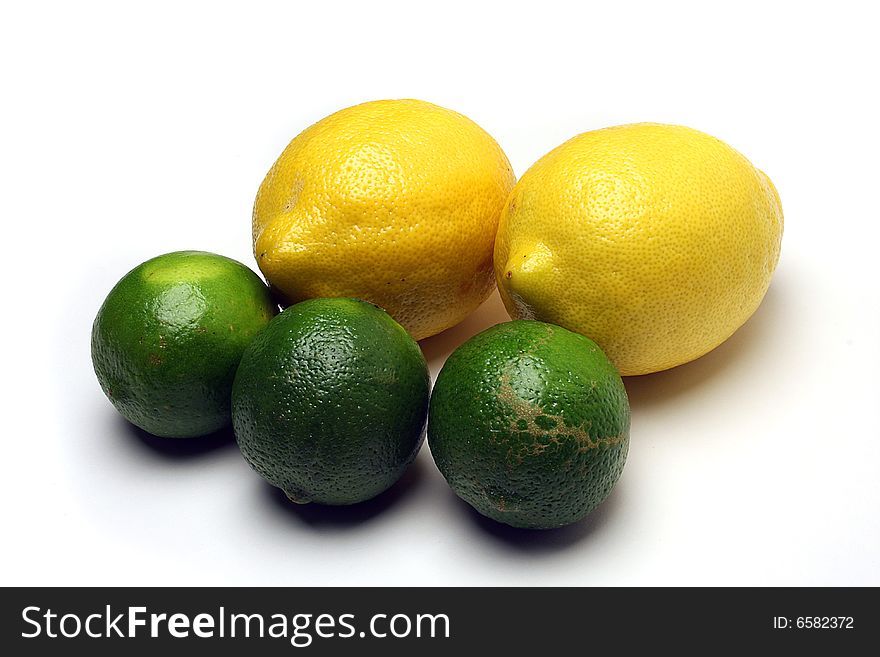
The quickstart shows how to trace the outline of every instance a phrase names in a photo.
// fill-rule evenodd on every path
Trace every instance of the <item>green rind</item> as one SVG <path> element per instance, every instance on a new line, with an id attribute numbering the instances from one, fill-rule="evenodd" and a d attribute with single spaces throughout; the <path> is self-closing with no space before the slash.
<path id="1" fill-rule="evenodd" d="M 585 337 L 554 325 L 534 321 L 518 320 L 491 327 L 462 345 L 448 358 L 435 383 L 430 406 L 428 440 L 434 461 L 455 492 L 479 512 L 497 521 L 523 528 L 553 528 L 577 522 L 605 500 L 623 470 L 629 443 L 630 411 L 626 392 L 619 374 L 595 343 Z"/>
<path id="2" fill-rule="evenodd" d="M 357 299 L 313 299 L 291 306 L 278 315 L 247 349 L 237 373 L 233 390 L 233 427 L 244 458 L 266 480 L 285 491 L 293 501 L 339 505 L 353 504 L 374 497 L 395 483 L 414 459 L 424 438 L 430 386 L 427 364 L 416 342 L 382 309 Z"/>
<path id="3" fill-rule="evenodd" d="M 266 286 L 254 272 L 239 262 L 216 254 L 194 251 L 184 251 L 165 254 L 144 262 L 124 276 L 109 293 L 94 321 L 91 338 L 91 354 L 95 371 L 102 389 L 119 412 L 132 423 L 152 434 L 165 437 L 196 437 L 216 431 L 230 424 L 231 390 L 236 369 L 246 346 L 266 326 L 277 311 Z"/>

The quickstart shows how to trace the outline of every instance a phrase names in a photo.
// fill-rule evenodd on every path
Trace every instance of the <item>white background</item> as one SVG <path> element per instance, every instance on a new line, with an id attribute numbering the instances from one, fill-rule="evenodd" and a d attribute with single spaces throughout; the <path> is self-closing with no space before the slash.
<path id="1" fill-rule="evenodd" d="M 878 261 L 878 128 L 876 24 L 857 3 L 733 3 L 721 10 L 714 3 L 380 2 L 143 3 L 7 3 L 0 17 L 0 165 L 3 287 L 2 584 L 317 584 L 626 585 L 635 584 L 880 585 L 880 425 Z M 151 256 L 183 248 L 223 253 L 252 265 L 249 210 L 266 169 L 297 132 L 335 110 L 364 100 L 414 96 L 452 108 L 472 117 L 503 145 L 518 176 L 542 154 L 578 132 L 631 121 L 661 121 L 695 126 L 732 144 L 772 177 L 781 195 L 786 219 L 782 257 L 770 291 L 759 311 L 731 340 L 697 362 L 657 375 L 626 380 L 633 411 L 631 450 L 625 473 L 610 499 L 584 523 L 542 534 L 510 530 L 480 519 L 452 494 L 424 449 L 413 471 L 389 494 L 353 509 L 299 508 L 285 503 L 246 466 L 233 443 L 178 443 L 143 438 L 118 417 L 97 386 L 88 355 L 91 321 L 108 290 L 126 271 Z M 479 329 L 506 318 L 496 296 L 462 325 L 423 344 L 435 375 L 448 351 Z"/>

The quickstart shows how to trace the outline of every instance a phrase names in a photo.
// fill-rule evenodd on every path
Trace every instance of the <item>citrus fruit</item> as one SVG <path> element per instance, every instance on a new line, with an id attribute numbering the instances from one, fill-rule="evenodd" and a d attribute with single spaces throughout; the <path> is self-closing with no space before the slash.
<path id="1" fill-rule="evenodd" d="M 213 432 L 230 424 L 230 395 L 235 372 L 244 349 L 253 337 L 268 324 L 277 309 L 270 299 L 267 287 L 253 271 L 237 261 L 215 254 L 193 251 L 182 251 L 163 255 L 144 262 L 124 276 L 109 293 L 94 321 L 91 338 L 91 352 L 94 368 L 104 393 L 125 418 L 147 432 L 163 437 L 193 437 Z"/>
<path id="2" fill-rule="evenodd" d="M 499 522 L 522 528 L 551 528 L 570 524 L 584 517 L 608 496 L 624 468 L 629 442 L 630 413 L 627 395 L 619 374 L 595 343 L 583 336 L 553 325 L 535 321 L 518 320 L 494 326 L 470 339 L 453 352 L 438 375 L 430 403 L 428 442 L 434 461 L 455 492 L 480 513 Z"/>
<path id="3" fill-rule="evenodd" d="M 509 163 L 499 145 L 475 123 L 456 112 L 419 100 L 385 100 L 366 103 L 338 111 L 302 132 L 287 146 L 262 183 L 253 209 L 253 244 L 257 263 L 269 282 L 293 302 L 316 297 L 358 297 L 382 306 L 418 340 L 457 324 L 488 297 L 494 287 L 492 251 L 500 211 L 515 180 Z"/>
<path id="4" fill-rule="evenodd" d="M 426 362 L 415 340 L 382 309 L 360 300 L 341 298 L 308 300 L 284 309 L 250 345 L 243 356 L 233 387 L 233 426 L 242 455 L 259 474 L 297 503 L 314 502 L 335 505 L 353 504 L 374 497 L 396 482 L 416 455 L 423 440 L 429 393 L 429 380 Z"/>
<path id="5" fill-rule="evenodd" d="M 541 158 L 523 175 L 510 196 L 502 214 L 495 246 L 495 271 L 504 303 L 512 317 L 536 319 L 555 323 L 588 336 L 599 344 L 623 375 L 644 374 L 667 369 L 698 358 L 724 341 L 753 314 L 763 299 L 779 257 L 783 223 L 780 200 L 769 178 L 731 147 L 706 134 L 685 127 L 636 123 L 578 135 Z"/>

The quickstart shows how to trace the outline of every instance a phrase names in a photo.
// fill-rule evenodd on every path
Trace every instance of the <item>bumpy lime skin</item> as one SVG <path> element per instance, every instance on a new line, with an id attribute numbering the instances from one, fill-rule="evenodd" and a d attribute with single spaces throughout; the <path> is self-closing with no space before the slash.
<path id="1" fill-rule="evenodd" d="M 559 527 L 579 521 L 606 499 L 623 471 L 629 444 L 630 412 L 626 391 L 617 370 L 592 340 L 557 326 L 535 321 L 519 320 L 496 325 L 465 342 L 448 358 L 437 379 L 430 403 L 428 441 L 434 461 L 455 492 L 483 515 L 514 527 L 540 529 Z"/>
<path id="2" fill-rule="evenodd" d="M 91 337 L 91 353 L 94 368 L 102 389 L 114 406 L 126 419 L 147 432 L 162 437 L 187 438 L 205 435 L 229 426 L 231 419 L 231 391 L 236 369 L 246 346 L 266 326 L 277 311 L 265 284 L 252 270 L 237 261 L 215 254 L 196 251 L 182 251 L 159 256 L 143 263 L 124 276 L 109 293 L 94 321 Z"/>
<path id="3" fill-rule="evenodd" d="M 347 505 L 370 499 L 393 485 L 414 459 L 424 439 L 431 383 L 426 363 L 417 343 L 381 308 L 354 298 L 312 299 L 288 307 L 247 347 L 233 386 L 233 427 L 241 452 L 253 469 L 295 502 Z"/>

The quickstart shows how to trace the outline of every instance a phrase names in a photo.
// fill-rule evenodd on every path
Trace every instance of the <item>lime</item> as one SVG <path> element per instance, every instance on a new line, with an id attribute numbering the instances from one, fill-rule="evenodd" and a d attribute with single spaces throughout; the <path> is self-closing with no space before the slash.
<path id="1" fill-rule="evenodd" d="M 144 262 L 124 276 L 109 293 L 94 321 L 91 339 L 92 360 L 101 388 L 119 412 L 132 423 L 152 434 L 168 437 L 192 437 L 214 432 L 229 424 L 231 387 L 241 355 L 254 336 L 267 325 L 277 309 L 271 300 L 266 286 L 254 272 L 239 262 L 216 254 L 193 251 L 183 251 L 163 255 Z"/>
<path id="2" fill-rule="evenodd" d="M 618 372 L 594 342 L 585 337 L 554 325 L 535 321 L 519 320 L 497 325 L 469 339 L 448 358 L 437 379 L 430 406 L 428 441 L 436 465 L 458 495 L 486 517 L 520 528 L 550 528 L 570 524 L 584 517 L 608 496 L 624 468 L 629 440 L 630 414 L 627 395 Z"/>
<path id="3" fill-rule="evenodd" d="M 252 468 L 296 503 L 314 502 L 335 505 L 353 504 L 376 496 L 397 481 L 415 457 L 424 437 L 430 385 L 426 362 L 415 340 L 381 308 L 353 298 L 312 299 L 292 306 L 281 312 L 245 351 L 233 387 L 233 425 L 241 452 Z"/>

